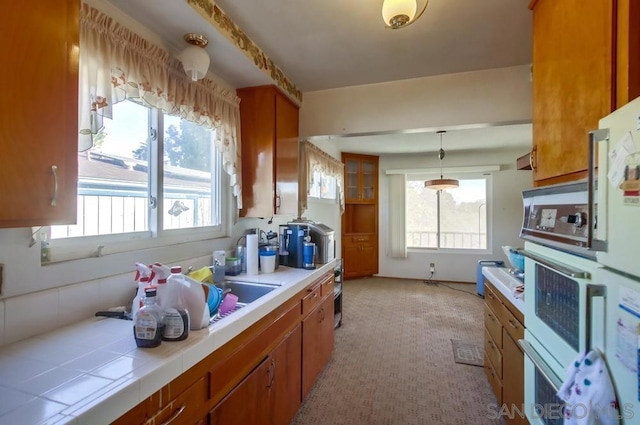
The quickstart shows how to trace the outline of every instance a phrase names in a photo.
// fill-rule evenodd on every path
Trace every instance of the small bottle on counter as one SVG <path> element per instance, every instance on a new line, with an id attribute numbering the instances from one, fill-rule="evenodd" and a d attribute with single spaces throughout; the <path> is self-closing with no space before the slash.
<path id="1" fill-rule="evenodd" d="M 162 311 L 156 301 L 156 296 L 157 292 L 155 287 L 147 287 L 145 290 L 145 296 L 143 300 L 144 305 L 138 311 L 133 320 L 134 324 L 133 329 L 135 341 L 137 346 L 143 348 L 152 348 L 160 345 L 164 328 L 164 316 Z"/>
<path id="2" fill-rule="evenodd" d="M 167 287 L 171 292 L 171 297 L 165 301 L 164 310 L 165 315 L 164 320 L 165 326 L 162 335 L 163 340 L 168 341 L 180 341 L 186 339 L 189 333 L 190 325 L 190 317 L 189 312 L 186 308 L 183 298 L 182 280 L 183 282 L 182 268 L 179 266 L 175 266 L 171 267 L 171 274 L 167 279 Z"/>

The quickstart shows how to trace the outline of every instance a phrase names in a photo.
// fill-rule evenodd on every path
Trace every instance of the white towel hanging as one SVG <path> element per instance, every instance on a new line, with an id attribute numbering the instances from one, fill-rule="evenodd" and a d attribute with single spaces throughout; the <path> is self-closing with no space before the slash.
<path id="1" fill-rule="evenodd" d="M 567 376 L 563 384 L 557 393 L 558 397 L 566 402 L 566 406 L 564 410 L 564 425 L 620 425 L 620 413 L 612 382 L 603 355 L 596 349 L 585 354 L 580 354 L 567 369 Z"/>

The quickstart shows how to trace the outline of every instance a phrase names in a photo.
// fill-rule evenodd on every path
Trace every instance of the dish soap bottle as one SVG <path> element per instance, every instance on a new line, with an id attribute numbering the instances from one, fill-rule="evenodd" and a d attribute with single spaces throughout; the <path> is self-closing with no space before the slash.
<path id="1" fill-rule="evenodd" d="M 155 287 L 146 287 L 145 292 L 144 304 L 139 310 L 134 318 L 134 327 L 133 325 L 134 336 L 137 346 L 143 348 L 151 348 L 160 345 L 162 338 L 162 333 L 164 329 L 164 316 L 162 311 L 156 301 L 156 294 L 157 292 Z"/>

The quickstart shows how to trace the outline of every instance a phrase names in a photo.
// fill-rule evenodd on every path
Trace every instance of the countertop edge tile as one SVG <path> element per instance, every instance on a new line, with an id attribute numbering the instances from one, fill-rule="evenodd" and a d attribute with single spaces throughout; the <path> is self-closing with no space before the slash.
<path id="1" fill-rule="evenodd" d="M 62 412 L 48 419 L 47 424 L 80 424 L 84 425 L 109 423 L 119 417 L 193 366 L 289 299 L 305 287 L 326 273 L 334 270 L 334 260 L 311 271 L 281 266 L 278 270 L 268 275 L 247 276 L 240 274 L 233 279 L 249 282 L 280 282 L 279 287 L 230 316 L 199 331 L 192 331 L 185 341 L 161 344 L 158 348 L 134 350 L 120 355 L 141 359 L 140 363 L 120 378 L 115 380 L 70 406 Z M 63 341 L 74 341 L 74 334 L 80 337 L 102 332 L 106 340 L 112 337 L 113 341 L 95 348 L 99 351 L 110 351 L 106 348 L 129 335 L 133 338 L 131 330 L 132 322 L 104 319 L 111 322 L 101 323 L 95 317 L 57 330 Z M 24 343 L 22 350 L 29 350 L 29 345 Z"/>
<path id="2" fill-rule="evenodd" d="M 494 284 L 495 288 L 501 292 L 513 305 L 517 309 L 524 315 L 525 308 L 523 300 L 515 297 L 512 292 L 513 287 L 524 283 L 508 273 L 506 268 L 498 267 L 483 267 L 482 270 L 483 275 L 492 283 Z"/>

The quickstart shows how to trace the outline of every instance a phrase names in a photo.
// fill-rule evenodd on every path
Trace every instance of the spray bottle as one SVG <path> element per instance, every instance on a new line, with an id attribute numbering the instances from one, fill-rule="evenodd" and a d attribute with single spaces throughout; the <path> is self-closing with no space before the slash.
<path id="1" fill-rule="evenodd" d="M 134 316 L 143 305 L 143 301 L 145 294 L 145 288 L 149 286 L 150 282 L 151 270 L 144 264 L 136 262 L 136 273 L 133 281 L 137 283 L 137 291 L 132 303 L 131 313 L 133 318 Z"/>
<path id="2" fill-rule="evenodd" d="M 157 287 L 157 295 L 159 307 L 164 311 L 164 323 L 165 325 L 162 336 L 163 340 L 172 341 L 178 341 L 183 340 L 188 336 L 190 324 L 189 313 L 185 307 L 182 294 L 181 283 L 175 279 L 169 279 L 173 272 L 180 272 L 159 263 L 155 263 L 150 266 L 153 275 L 154 283 Z"/>

